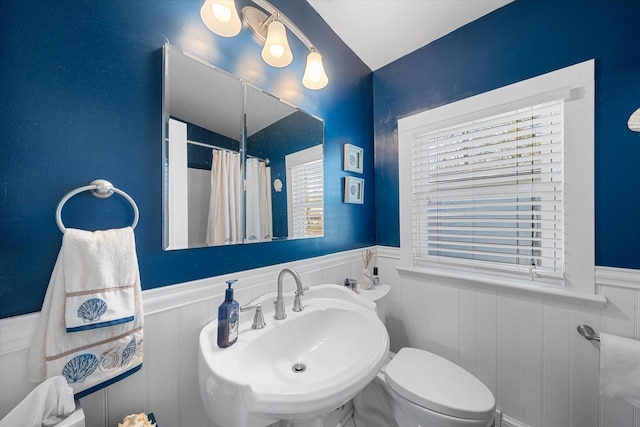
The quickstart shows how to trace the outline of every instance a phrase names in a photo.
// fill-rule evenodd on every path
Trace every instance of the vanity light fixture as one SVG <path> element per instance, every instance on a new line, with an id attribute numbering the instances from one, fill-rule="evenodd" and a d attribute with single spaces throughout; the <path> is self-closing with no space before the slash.
<path id="1" fill-rule="evenodd" d="M 293 61 L 293 54 L 289 46 L 286 33 L 286 28 L 299 39 L 310 51 L 307 57 L 305 71 L 302 81 L 303 85 L 309 89 L 316 90 L 324 88 L 329 80 L 325 70 L 320 53 L 309 39 L 298 27 L 267 0 L 252 0 L 252 2 L 264 9 L 266 13 L 254 6 L 247 6 L 242 9 L 242 19 L 246 27 L 260 40 L 265 43 L 262 53 L 263 60 L 268 64 L 275 67 L 285 67 Z M 201 17 L 205 24 L 212 32 L 225 37 L 232 37 L 238 34 L 240 30 L 239 25 L 235 23 L 235 18 L 239 20 L 234 0 L 205 0 L 201 10 Z"/>

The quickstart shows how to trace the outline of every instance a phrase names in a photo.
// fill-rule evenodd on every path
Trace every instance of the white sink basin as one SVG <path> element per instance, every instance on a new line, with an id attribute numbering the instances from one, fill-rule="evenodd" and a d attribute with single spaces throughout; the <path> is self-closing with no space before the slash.
<path id="1" fill-rule="evenodd" d="M 279 420 L 289 420 L 289 425 L 302 426 L 319 425 L 322 416 L 349 400 L 374 378 L 386 359 L 389 346 L 388 332 L 377 316 L 374 304 L 361 298 L 356 294 L 343 286 L 330 284 L 311 287 L 302 298 L 304 312 L 292 312 L 293 292 L 285 293 L 286 320 L 273 320 L 275 293 L 266 294 L 254 301 L 263 306 L 266 328 L 257 330 L 251 329 L 253 311 L 241 314 L 238 341 L 230 347 L 222 349 L 217 346 L 217 318 L 202 329 L 199 339 L 198 366 L 200 389 L 207 415 L 218 427 L 265 427 Z M 301 372 L 293 372 L 296 364 L 298 370 L 305 369 Z"/>

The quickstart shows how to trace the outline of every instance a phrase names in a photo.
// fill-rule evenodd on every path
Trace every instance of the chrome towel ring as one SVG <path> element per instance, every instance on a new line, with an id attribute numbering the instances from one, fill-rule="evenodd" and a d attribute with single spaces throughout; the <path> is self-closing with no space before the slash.
<path id="1" fill-rule="evenodd" d="M 131 205 L 134 211 L 134 219 L 131 227 L 135 229 L 139 218 L 139 211 L 135 202 L 128 194 L 112 185 L 109 181 L 99 179 L 91 182 L 91 184 L 86 186 L 80 187 L 66 194 L 59 203 L 56 210 L 56 224 L 63 234 L 66 230 L 61 218 L 61 212 L 64 205 L 71 197 L 81 192 L 91 190 L 93 196 L 101 198 L 109 198 L 114 192 L 125 198 Z"/>
<path id="2" fill-rule="evenodd" d="M 595 341 L 600 342 L 600 338 L 599 336 L 591 326 L 584 324 L 580 324 L 577 328 L 578 333 L 584 337 L 586 339 L 590 341 Z"/>

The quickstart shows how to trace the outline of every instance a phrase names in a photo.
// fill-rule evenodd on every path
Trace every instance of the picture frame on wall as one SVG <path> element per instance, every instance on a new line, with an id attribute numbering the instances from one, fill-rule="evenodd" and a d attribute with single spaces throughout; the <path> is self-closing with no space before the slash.
<path id="1" fill-rule="evenodd" d="M 364 179 L 355 177 L 348 176 L 344 178 L 344 203 L 357 204 L 364 204 Z"/>
<path id="2" fill-rule="evenodd" d="M 351 144 L 344 144 L 344 161 L 343 170 L 353 172 L 359 173 L 363 173 L 363 149 L 359 147 L 355 146 Z"/>

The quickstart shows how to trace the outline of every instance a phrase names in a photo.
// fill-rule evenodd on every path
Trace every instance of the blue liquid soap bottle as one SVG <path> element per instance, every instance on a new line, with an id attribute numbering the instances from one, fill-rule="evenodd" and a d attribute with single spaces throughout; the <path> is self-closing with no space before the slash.
<path id="1" fill-rule="evenodd" d="M 236 280 L 230 280 L 226 282 L 228 287 L 225 292 L 225 301 L 218 307 L 218 334 L 217 343 L 219 347 L 223 348 L 231 346 L 236 342 L 238 337 L 239 315 L 239 303 L 233 299 L 233 293 L 232 284 L 236 282 Z"/>

